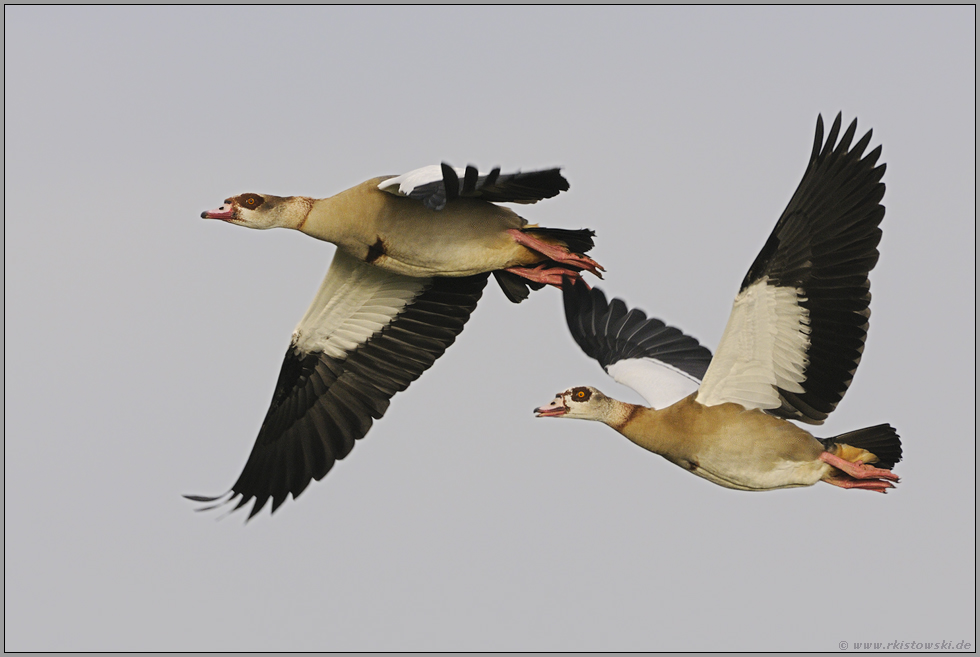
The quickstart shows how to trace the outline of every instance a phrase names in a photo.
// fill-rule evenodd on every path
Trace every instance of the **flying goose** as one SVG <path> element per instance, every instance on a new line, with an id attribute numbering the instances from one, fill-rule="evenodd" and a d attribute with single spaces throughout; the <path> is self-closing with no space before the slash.
<path id="1" fill-rule="evenodd" d="M 582 269 L 600 275 L 601 267 L 583 253 L 593 247 L 593 231 L 537 228 L 498 202 L 531 203 L 555 196 L 570 187 L 558 168 L 501 175 L 498 167 L 483 176 L 472 166 L 456 170 L 446 165 L 421 168 L 403 175 L 375 178 L 324 200 L 246 193 L 227 199 L 218 209 L 202 212 L 202 217 L 254 228 L 290 227 L 338 246 L 320 289 L 292 335 L 269 409 L 241 475 L 228 492 L 216 497 L 188 495 L 189 499 L 210 504 L 201 511 L 239 499 L 234 511 L 254 500 L 249 519 L 259 512 L 271 498 L 273 512 L 291 495 L 295 500 L 313 479 L 321 480 L 386 411 L 391 397 L 414 381 L 453 343 L 480 299 L 489 274 L 493 273 L 506 296 L 516 304 L 546 284 L 560 287 L 564 276 L 578 277 Z"/>
<path id="2" fill-rule="evenodd" d="M 890 470 L 902 457 L 900 438 L 887 423 L 820 440 L 788 420 L 820 425 L 843 397 L 861 358 L 867 333 L 870 296 L 868 274 L 878 260 L 885 164 L 876 167 L 880 146 L 862 158 L 872 131 L 851 148 L 857 122 L 853 121 L 835 147 L 842 121 L 838 115 L 824 144 L 822 117 L 818 117 L 812 154 L 801 184 L 742 282 L 717 351 L 712 359 L 693 339 L 626 306 L 619 298 L 608 304 L 602 291 L 568 278 L 563 289 L 567 323 L 576 342 L 616 380 L 638 391 L 652 407 L 619 402 L 588 386 L 572 387 L 535 411 L 538 417 L 578 418 L 604 422 L 635 443 L 718 485 L 738 490 L 765 490 L 813 485 L 821 480 L 839 487 L 886 492 L 899 478 Z"/>

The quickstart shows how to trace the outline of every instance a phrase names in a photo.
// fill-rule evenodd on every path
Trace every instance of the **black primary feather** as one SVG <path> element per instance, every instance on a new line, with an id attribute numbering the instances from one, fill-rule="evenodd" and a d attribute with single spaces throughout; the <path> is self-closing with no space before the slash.
<path id="1" fill-rule="evenodd" d="M 438 359 L 461 332 L 482 294 L 489 274 L 458 278 L 437 278 L 384 327 L 345 357 L 337 358 L 320 352 L 300 353 L 291 344 L 284 359 L 271 404 L 248 459 L 225 504 L 239 498 L 235 510 L 255 500 L 248 517 L 254 517 L 271 499 L 273 512 L 291 495 L 295 500 L 313 480 L 321 480 L 337 461 L 348 455 L 356 441 L 366 434 L 375 420 L 383 416 L 394 394 L 405 389 Z M 226 496 L 213 497 L 186 495 L 188 499 L 200 502 L 217 502 Z"/>
<path id="2" fill-rule="evenodd" d="M 803 394 L 778 388 L 783 407 L 769 411 L 776 416 L 820 424 L 841 400 L 849 385 L 863 353 L 870 313 L 870 283 L 867 276 L 878 260 L 879 226 L 886 211 L 881 203 L 886 187 L 881 181 L 886 165 L 876 165 L 881 152 L 880 146 L 864 155 L 872 134 L 870 130 L 852 147 L 857 125 L 856 118 L 837 142 L 841 127 L 841 114 L 837 115 L 825 142 L 822 117 L 818 117 L 811 157 L 801 182 L 765 244 L 743 279 L 741 290 L 765 278 L 767 285 L 798 289 L 798 304 L 807 311 L 810 332 Z"/>
<path id="3" fill-rule="evenodd" d="M 652 358 L 675 367 L 701 380 L 711 360 L 711 352 L 695 339 L 655 318 L 648 318 L 641 309 L 628 309 L 624 302 L 617 298 L 608 303 L 603 292 L 597 288 L 590 289 L 582 280 L 566 277 L 563 282 L 563 297 L 567 324 L 574 340 L 588 356 L 598 361 L 604 369 L 623 359 Z"/>

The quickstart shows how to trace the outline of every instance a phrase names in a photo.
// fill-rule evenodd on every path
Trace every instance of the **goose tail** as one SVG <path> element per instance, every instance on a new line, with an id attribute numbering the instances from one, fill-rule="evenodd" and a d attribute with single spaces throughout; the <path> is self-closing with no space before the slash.
<path id="1" fill-rule="evenodd" d="M 827 451 L 841 451 L 849 447 L 865 450 L 878 458 L 874 465 L 879 468 L 890 469 L 902 459 L 902 451 L 901 440 L 895 429 L 888 424 L 882 424 L 860 429 L 825 439 L 819 439 Z"/>

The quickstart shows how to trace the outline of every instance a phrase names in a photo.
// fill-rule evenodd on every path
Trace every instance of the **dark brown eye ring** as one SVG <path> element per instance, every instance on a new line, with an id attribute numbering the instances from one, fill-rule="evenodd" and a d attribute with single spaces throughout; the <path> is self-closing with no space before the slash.
<path id="1" fill-rule="evenodd" d="M 265 200 L 261 195 L 250 193 L 244 193 L 232 199 L 241 206 L 247 206 L 252 209 L 256 209 L 262 206 Z"/>

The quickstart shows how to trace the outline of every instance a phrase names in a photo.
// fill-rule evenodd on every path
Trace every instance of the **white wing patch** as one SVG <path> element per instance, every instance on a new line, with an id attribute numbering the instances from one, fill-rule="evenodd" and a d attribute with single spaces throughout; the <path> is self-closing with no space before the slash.
<path id="1" fill-rule="evenodd" d="M 292 341 L 296 349 L 305 354 L 320 351 L 334 358 L 343 358 L 383 328 L 412 300 L 421 292 L 431 279 L 410 277 L 392 273 L 361 261 L 338 248 L 325 278 L 312 303 L 293 333 Z"/>
<path id="2" fill-rule="evenodd" d="M 388 179 L 378 184 L 378 189 L 399 196 L 409 196 L 416 187 L 435 182 L 441 182 L 443 178 L 442 166 L 438 165 L 430 165 Z M 465 173 L 465 168 L 453 167 L 461 180 Z"/>
<path id="3" fill-rule="evenodd" d="M 735 299 L 729 321 L 695 400 L 707 407 L 731 401 L 751 409 L 772 409 L 782 406 L 777 388 L 798 393 L 803 393 L 804 371 L 808 363 L 807 352 L 809 345 L 809 312 L 799 304 L 803 292 L 795 288 L 770 286 L 764 277 L 742 291 Z"/>
<path id="4" fill-rule="evenodd" d="M 655 409 L 665 408 L 697 391 L 700 381 L 695 377 L 671 365 L 659 360 L 647 357 L 648 358 L 634 358 L 619 360 L 606 368 L 607 373 L 616 381 L 635 390 Z"/>

